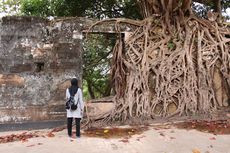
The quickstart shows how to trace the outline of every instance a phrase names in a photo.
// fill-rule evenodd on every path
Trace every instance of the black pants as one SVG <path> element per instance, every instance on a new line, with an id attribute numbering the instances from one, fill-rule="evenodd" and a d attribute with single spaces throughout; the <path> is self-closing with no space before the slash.
<path id="1" fill-rule="evenodd" d="M 67 118 L 67 123 L 68 135 L 71 136 L 72 136 L 72 126 L 73 118 Z M 76 126 L 76 136 L 79 137 L 80 137 L 80 122 L 81 118 L 75 118 Z"/>

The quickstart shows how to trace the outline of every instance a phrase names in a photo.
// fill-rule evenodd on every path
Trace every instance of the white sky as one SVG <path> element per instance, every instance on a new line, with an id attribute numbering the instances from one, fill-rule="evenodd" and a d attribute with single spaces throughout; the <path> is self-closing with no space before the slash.
<path id="1" fill-rule="evenodd" d="M 226 11 L 227 12 L 222 14 L 224 15 L 226 15 L 230 16 L 230 8 L 227 8 Z M 227 21 L 230 22 L 230 19 Z"/>

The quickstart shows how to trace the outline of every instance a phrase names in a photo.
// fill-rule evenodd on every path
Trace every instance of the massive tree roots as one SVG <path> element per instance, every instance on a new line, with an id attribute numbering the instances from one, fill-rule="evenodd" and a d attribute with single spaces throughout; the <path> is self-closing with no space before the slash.
<path id="1" fill-rule="evenodd" d="M 137 118 L 142 119 L 149 118 L 153 118 L 157 116 L 164 117 L 168 117 L 174 115 L 188 115 L 198 113 L 209 113 L 218 108 L 218 103 L 216 97 L 214 87 L 214 72 L 217 71 L 221 74 L 222 80 L 226 82 L 228 88 L 230 84 L 230 33 L 229 29 L 214 22 L 208 20 L 191 17 L 181 19 L 176 17 L 170 22 L 174 24 L 168 25 L 160 16 L 151 16 L 142 21 L 136 21 L 121 19 L 114 19 L 102 21 L 96 24 L 107 22 L 114 22 L 116 28 L 119 33 L 122 26 L 133 26 L 133 31 L 124 37 L 120 35 L 114 48 L 113 57 L 113 74 L 115 90 L 116 94 L 115 99 L 115 109 L 104 117 L 104 121 L 108 122 L 117 120 L 124 121 Z"/>

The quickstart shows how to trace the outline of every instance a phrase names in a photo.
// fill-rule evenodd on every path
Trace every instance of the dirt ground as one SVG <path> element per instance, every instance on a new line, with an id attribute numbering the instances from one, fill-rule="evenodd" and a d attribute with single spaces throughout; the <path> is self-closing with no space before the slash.
<path id="1" fill-rule="evenodd" d="M 0 132 L 0 153 L 78 153 L 149 153 L 230 153 L 230 128 L 229 123 L 224 121 L 206 122 L 202 122 L 192 121 L 194 122 L 180 123 L 178 125 L 158 124 L 154 124 L 143 126 L 127 126 L 98 129 L 93 128 L 88 130 L 82 130 L 82 135 L 80 139 L 72 138 L 68 138 L 66 129 L 61 128 L 29 131 L 20 131 Z"/>

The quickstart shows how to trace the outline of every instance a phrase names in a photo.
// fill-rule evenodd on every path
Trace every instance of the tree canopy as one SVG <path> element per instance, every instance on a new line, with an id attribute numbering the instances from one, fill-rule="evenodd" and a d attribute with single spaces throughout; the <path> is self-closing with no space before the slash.
<path id="1" fill-rule="evenodd" d="M 122 17 L 136 18 L 140 18 L 140 14 L 139 13 L 137 4 L 132 0 L 120 1 L 122 0 L 93 0 L 95 1 L 89 0 L 37 0 L 21 0 L 21 12 L 26 15 L 45 16 L 56 16 L 60 17 L 73 16 L 97 18 L 101 19 L 105 18 Z"/>
<path id="2" fill-rule="evenodd" d="M 82 0 L 1 0 L 0 7 L 0 12 L 3 12 L 7 14 L 11 14 L 28 15 L 44 17 L 53 16 L 61 17 L 72 16 L 86 17 L 103 19 L 106 18 L 111 18 L 122 17 L 134 19 L 142 19 L 143 17 L 141 13 L 140 4 L 144 4 L 147 2 L 155 3 L 160 0 L 145 1 L 141 0 Z M 213 10 L 217 12 L 223 11 L 230 7 L 230 3 L 229 0 L 192 0 L 193 4 L 193 8 L 200 16 L 205 16 L 208 10 Z M 199 5 L 194 5 L 196 2 L 201 4 L 205 4 L 203 6 Z M 182 1 L 175 0 L 177 2 L 172 4 L 178 4 L 177 1 L 180 2 L 182 5 Z M 188 3 L 186 0 L 183 2 Z"/>
<path id="3" fill-rule="evenodd" d="M 87 41 L 85 41 L 84 46 L 83 61 L 84 59 L 83 68 L 83 79 L 85 86 L 87 90 L 84 94 L 87 100 L 88 99 L 94 99 L 96 98 L 109 96 L 112 92 L 111 71 L 111 66 L 112 51 L 116 38 L 114 34 L 89 34 L 88 37 Z"/>
<path id="4" fill-rule="evenodd" d="M 20 14 L 21 11 L 20 8 L 21 5 L 20 0 L 0 0 L 0 13 L 5 13 L 3 14 L 8 15 L 12 14 L 10 15 Z"/>

